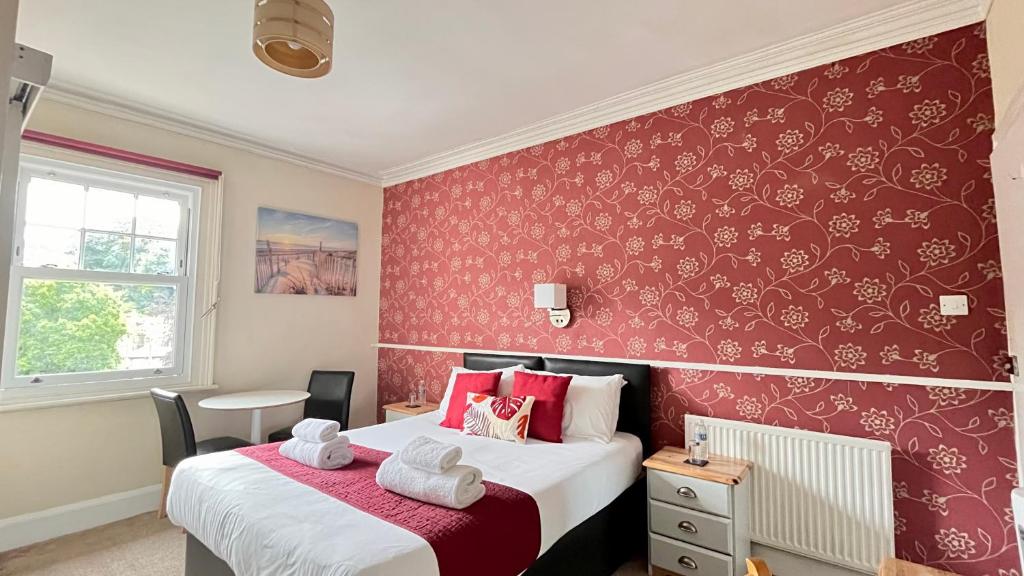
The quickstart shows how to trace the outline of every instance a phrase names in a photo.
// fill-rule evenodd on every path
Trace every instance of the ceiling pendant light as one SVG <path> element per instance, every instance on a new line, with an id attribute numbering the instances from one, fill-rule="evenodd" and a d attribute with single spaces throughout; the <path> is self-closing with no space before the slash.
<path id="1" fill-rule="evenodd" d="M 315 78 L 325 76 L 332 67 L 334 16 L 325 0 L 256 0 L 253 31 L 253 52 L 264 63 L 273 69 L 292 76 L 304 78 Z"/>

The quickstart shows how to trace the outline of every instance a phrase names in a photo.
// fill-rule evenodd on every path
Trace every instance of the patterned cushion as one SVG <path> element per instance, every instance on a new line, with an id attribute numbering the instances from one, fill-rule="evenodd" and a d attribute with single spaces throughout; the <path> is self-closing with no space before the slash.
<path id="1" fill-rule="evenodd" d="M 521 444 L 526 443 L 531 411 L 535 398 L 531 396 L 496 396 L 468 393 L 463 422 L 463 434 L 486 437 L 515 442 Z"/>

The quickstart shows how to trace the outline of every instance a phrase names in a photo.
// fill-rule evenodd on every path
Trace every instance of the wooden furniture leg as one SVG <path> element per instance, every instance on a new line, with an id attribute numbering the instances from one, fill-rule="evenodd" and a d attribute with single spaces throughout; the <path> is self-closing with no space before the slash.
<path id="1" fill-rule="evenodd" d="M 173 467 L 165 466 L 162 487 L 161 497 L 158 512 L 158 519 L 161 519 L 167 516 L 166 511 L 166 502 L 170 483 L 174 469 Z"/>
<path id="2" fill-rule="evenodd" d="M 746 559 L 747 570 L 748 572 L 747 576 L 773 576 L 772 572 L 767 565 L 764 560 L 755 557 Z"/>

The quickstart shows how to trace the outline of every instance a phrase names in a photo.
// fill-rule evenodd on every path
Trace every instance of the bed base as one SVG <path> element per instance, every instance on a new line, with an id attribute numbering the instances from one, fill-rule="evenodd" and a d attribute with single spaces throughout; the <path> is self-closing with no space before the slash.
<path id="1" fill-rule="evenodd" d="M 641 478 L 606 507 L 567 533 L 542 555 L 521 576 L 611 576 L 619 566 L 644 551 L 646 540 L 646 478 Z M 187 534 L 185 576 L 235 576 L 231 568 L 191 534 Z"/>
<path id="2" fill-rule="evenodd" d="M 642 477 L 614 501 L 560 538 L 524 572 L 524 576 L 563 576 L 570 575 L 593 576 L 610 576 L 625 562 L 644 553 L 647 541 L 646 495 L 646 478 Z"/>

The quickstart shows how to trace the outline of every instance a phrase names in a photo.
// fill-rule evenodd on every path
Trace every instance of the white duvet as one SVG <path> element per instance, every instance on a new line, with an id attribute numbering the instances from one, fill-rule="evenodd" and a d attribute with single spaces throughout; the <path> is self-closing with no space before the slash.
<path id="1" fill-rule="evenodd" d="M 356 509 L 332 497 L 297 482 L 235 452 L 224 452 L 186 459 L 175 470 L 168 497 L 167 510 L 171 521 L 187 530 L 232 567 L 237 576 L 411 575 L 434 576 L 440 574 L 431 546 L 419 536 Z M 569 438 L 562 445 L 530 440 L 524 445 L 465 435 L 438 425 L 442 416 L 434 413 L 346 432 L 353 443 L 392 453 L 420 434 L 462 446 L 464 454 L 462 462 L 481 468 L 486 480 L 502 483 L 530 494 L 538 505 L 541 521 L 541 553 L 567 532 L 616 499 L 640 474 L 642 448 L 638 437 L 617 432 L 610 444 Z M 495 534 L 496 546 L 507 535 Z"/>

